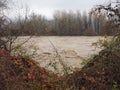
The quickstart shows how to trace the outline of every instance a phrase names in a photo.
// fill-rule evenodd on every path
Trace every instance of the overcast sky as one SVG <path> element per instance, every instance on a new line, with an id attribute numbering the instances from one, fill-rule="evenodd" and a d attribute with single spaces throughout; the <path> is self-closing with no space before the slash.
<path id="1" fill-rule="evenodd" d="M 83 11 L 89 12 L 91 8 L 92 8 L 96 5 L 99 4 L 103 4 L 108 2 L 110 0 L 15 0 L 13 1 L 18 4 L 15 5 L 23 5 L 29 7 L 31 11 L 35 11 L 33 12 L 38 13 L 44 15 L 48 18 L 52 18 L 52 16 L 55 10 L 67 10 L 65 11 L 71 10 L 75 11 L 79 10 L 82 14 Z"/>

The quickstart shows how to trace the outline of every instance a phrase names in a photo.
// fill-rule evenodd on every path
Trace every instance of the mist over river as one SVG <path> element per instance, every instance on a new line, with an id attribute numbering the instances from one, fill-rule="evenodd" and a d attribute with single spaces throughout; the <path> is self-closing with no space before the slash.
<path id="1" fill-rule="evenodd" d="M 57 68 L 61 68 L 61 66 L 59 62 L 59 58 L 60 59 L 67 65 L 73 68 L 76 67 L 82 67 L 81 63 L 84 58 L 93 54 L 96 54 L 101 50 L 97 48 L 97 49 L 93 46 L 92 45 L 93 42 L 95 42 L 101 38 L 103 38 L 104 37 L 96 36 L 33 36 L 32 38 L 23 45 L 24 49 L 28 51 L 28 53 L 32 53 L 29 55 L 32 55 L 34 51 L 35 56 L 33 57 L 42 67 L 46 67 L 48 69 L 53 70 L 53 67 L 51 67 L 52 63 L 54 66 L 55 64 Z M 29 36 L 24 36 L 22 37 L 18 37 L 17 41 L 16 39 L 16 44 L 19 44 L 23 42 L 29 38 Z"/>

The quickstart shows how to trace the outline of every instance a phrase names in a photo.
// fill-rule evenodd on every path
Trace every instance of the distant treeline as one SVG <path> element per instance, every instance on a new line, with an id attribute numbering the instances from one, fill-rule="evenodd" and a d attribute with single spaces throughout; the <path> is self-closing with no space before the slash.
<path id="1" fill-rule="evenodd" d="M 19 16 L 14 23 L 13 21 L 9 26 L 11 29 L 11 34 L 14 35 L 51 35 L 66 36 L 84 35 L 88 36 L 103 35 L 107 34 L 108 35 L 114 35 L 114 34 L 116 31 L 112 29 L 113 23 L 109 22 L 104 15 L 100 15 L 98 16 L 94 14 L 87 14 L 85 11 L 82 15 L 78 10 L 77 12 L 69 11 L 70 12 L 64 11 L 56 11 L 53 16 L 53 19 L 49 20 L 44 17 L 44 16 L 33 13 L 29 15 L 26 14 L 24 18 L 21 19 Z"/>

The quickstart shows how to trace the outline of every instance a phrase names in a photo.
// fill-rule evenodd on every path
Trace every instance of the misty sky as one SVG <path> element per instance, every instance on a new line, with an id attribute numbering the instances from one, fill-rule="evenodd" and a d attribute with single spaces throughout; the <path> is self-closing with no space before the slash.
<path id="1" fill-rule="evenodd" d="M 100 4 L 104 4 L 110 1 L 108 0 L 13 0 L 16 4 L 18 6 L 22 5 L 25 6 L 29 7 L 30 10 L 36 13 L 44 15 L 48 18 L 52 18 L 52 16 L 55 10 L 65 10 L 67 11 L 71 10 L 75 11 L 79 10 L 82 14 L 83 11 L 89 12 L 91 9 L 92 8 L 96 5 Z"/>

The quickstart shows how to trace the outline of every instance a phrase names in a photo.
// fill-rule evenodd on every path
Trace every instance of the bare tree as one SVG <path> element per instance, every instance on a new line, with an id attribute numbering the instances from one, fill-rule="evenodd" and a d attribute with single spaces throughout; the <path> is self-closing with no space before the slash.
<path id="1" fill-rule="evenodd" d="M 14 37 L 12 33 L 13 28 L 9 26 L 13 23 L 12 22 L 5 14 L 4 12 L 7 8 L 8 10 L 8 4 L 10 1 L 8 3 L 8 0 L 1 0 L 0 3 L 0 49 L 4 49 L 6 51 L 11 52 L 12 48 L 13 41 L 14 42 L 17 38 L 18 37 L 14 35 Z"/>
<path id="2" fill-rule="evenodd" d="M 92 14 L 94 14 L 99 17 L 101 14 L 104 14 L 108 20 L 109 23 L 113 23 L 112 24 L 114 27 L 111 28 L 114 29 L 114 33 L 119 33 L 120 31 L 120 1 L 118 0 L 115 1 L 117 2 L 111 2 L 111 0 L 110 1 L 108 5 L 99 5 L 95 7 L 92 11 Z"/>
<path id="3" fill-rule="evenodd" d="M 2 47 L 6 48 L 5 43 L 7 43 L 3 40 L 2 40 L 1 36 L 2 37 L 5 31 L 4 30 L 5 23 L 6 19 L 6 15 L 5 17 L 4 12 L 3 10 L 7 8 L 7 4 L 5 3 L 8 1 L 4 0 L 1 0 L 0 3 L 0 48 L 4 48 Z"/>

